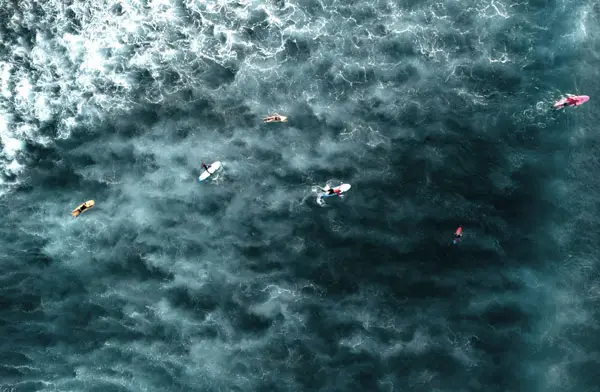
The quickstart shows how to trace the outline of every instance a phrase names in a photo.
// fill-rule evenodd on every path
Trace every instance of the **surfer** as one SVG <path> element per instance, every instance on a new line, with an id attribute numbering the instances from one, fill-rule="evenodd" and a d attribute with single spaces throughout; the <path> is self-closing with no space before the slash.
<path id="1" fill-rule="evenodd" d="M 556 109 L 561 109 L 567 107 L 573 107 L 581 105 L 589 100 L 589 96 L 582 95 L 578 96 L 570 94 L 566 94 L 565 97 L 556 102 L 553 106 Z"/>
<path id="2" fill-rule="evenodd" d="M 201 168 L 205 170 L 202 172 L 198 178 L 198 181 L 202 182 L 213 176 L 222 166 L 222 164 L 220 161 L 216 161 L 209 165 L 208 165 L 203 162 L 202 161 Z"/>
<path id="3" fill-rule="evenodd" d="M 264 120 L 265 123 L 276 122 L 287 122 L 287 117 L 279 115 L 278 113 L 274 113 L 273 115 L 265 117 Z"/>
<path id="4" fill-rule="evenodd" d="M 328 195 L 332 195 L 335 194 L 339 196 L 341 195 L 341 191 L 339 188 L 335 188 L 331 189 L 327 184 L 325 188 L 320 188 L 324 193 Z"/>
<path id="5" fill-rule="evenodd" d="M 455 232 L 454 235 L 453 244 L 457 244 L 461 239 L 463 234 L 462 233 L 462 228 L 460 225 Z"/>
<path id="6" fill-rule="evenodd" d="M 577 98 L 574 95 L 570 94 L 566 94 L 565 102 L 563 105 L 563 107 L 571 106 L 575 106 L 578 102 Z"/>
<path id="7" fill-rule="evenodd" d="M 80 205 L 75 209 L 71 213 L 73 217 L 78 217 L 81 213 L 94 206 L 95 204 L 96 203 L 92 200 L 90 200 Z"/>

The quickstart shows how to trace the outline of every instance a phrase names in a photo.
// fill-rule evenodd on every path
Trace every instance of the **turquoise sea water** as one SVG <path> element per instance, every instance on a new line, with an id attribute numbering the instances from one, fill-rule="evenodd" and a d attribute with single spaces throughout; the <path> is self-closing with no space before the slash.
<path id="1" fill-rule="evenodd" d="M 592 1 L 376 1 L 372 2 L 310 1 L 129 1 L 0 1 L 0 64 L 1 210 L 3 218 L 0 254 L 0 392 L 45 391 L 600 391 L 599 354 L 598 166 L 599 33 L 600 5 Z M 345 199 L 329 198 L 323 207 L 316 203 L 314 187 L 328 182 L 353 184 Z M 564 93 L 587 94 L 592 99 L 581 107 L 553 112 L 550 105 Z M 197 183 L 201 163 L 219 160 L 225 167 L 213 181 Z M 263 124 L 262 117 L 277 111 L 290 117 L 287 124 Z M 74 220 L 69 211 L 90 198 L 97 205 Z M 452 246 L 452 234 L 459 224 L 465 230 L 461 244 Z"/>

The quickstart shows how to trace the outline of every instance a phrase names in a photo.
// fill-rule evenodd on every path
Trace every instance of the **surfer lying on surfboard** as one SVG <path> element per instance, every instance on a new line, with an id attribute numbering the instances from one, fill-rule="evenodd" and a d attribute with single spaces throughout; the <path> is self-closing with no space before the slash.
<path id="1" fill-rule="evenodd" d="M 205 169 L 207 171 L 209 171 L 210 165 L 207 166 L 203 161 L 201 167 Z"/>
<path id="2" fill-rule="evenodd" d="M 337 196 L 341 197 L 345 196 L 343 194 L 351 188 L 351 186 L 352 185 L 343 183 L 338 186 L 331 188 L 329 184 L 328 185 L 327 183 L 325 187 L 318 187 L 323 193 L 318 197 L 328 197 Z"/>
<path id="3" fill-rule="evenodd" d="M 454 235 L 453 244 L 457 244 L 461 239 L 463 234 L 462 233 L 462 228 L 460 225 L 455 232 Z"/>
<path id="4" fill-rule="evenodd" d="M 578 102 L 578 101 L 573 95 L 569 94 L 567 94 L 566 97 L 563 107 L 569 106 L 573 106 L 577 104 Z"/>
<path id="5" fill-rule="evenodd" d="M 338 188 L 334 188 L 332 189 L 327 186 L 325 187 L 327 188 L 319 188 L 328 195 L 332 195 L 335 194 L 339 196 L 342 193 L 340 189 Z"/>
<path id="6" fill-rule="evenodd" d="M 71 214 L 73 217 L 77 217 L 83 212 L 94 206 L 95 204 L 94 200 L 90 200 L 84 203 L 83 203 L 73 210 Z"/>
<path id="7" fill-rule="evenodd" d="M 589 100 L 589 96 L 581 95 L 583 96 L 578 96 L 570 94 L 566 94 L 565 98 L 562 98 L 562 99 L 558 101 L 553 105 L 555 109 L 559 109 L 570 106 L 578 106 L 588 101 Z"/>
<path id="8" fill-rule="evenodd" d="M 264 117 L 264 121 L 265 123 L 276 122 L 287 122 L 287 117 L 285 116 L 279 115 L 278 113 L 274 113 L 273 115 Z"/>

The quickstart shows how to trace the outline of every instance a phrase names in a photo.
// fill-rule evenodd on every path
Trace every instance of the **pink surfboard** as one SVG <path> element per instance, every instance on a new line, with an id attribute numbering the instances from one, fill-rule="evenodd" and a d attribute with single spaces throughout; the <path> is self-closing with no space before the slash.
<path id="1" fill-rule="evenodd" d="M 568 98 L 564 98 L 558 101 L 554 104 L 554 108 L 558 109 L 562 108 L 566 106 L 578 106 L 586 102 L 590 99 L 590 97 L 585 95 L 581 95 L 583 96 L 573 96 L 573 97 L 576 101 L 575 103 L 571 105 L 567 105 L 568 100 L 566 99 Z"/>

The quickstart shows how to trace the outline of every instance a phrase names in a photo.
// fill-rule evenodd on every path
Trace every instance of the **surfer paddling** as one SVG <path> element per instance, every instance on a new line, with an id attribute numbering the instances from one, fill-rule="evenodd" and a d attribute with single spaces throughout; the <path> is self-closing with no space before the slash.
<path id="1" fill-rule="evenodd" d="M 565 107 L 568 106 L 575 106 L 578 102 L 578 101 L 574 95 L 568 94 L 567 93 L 565 101 L 566 99 L 566 101 L 563 106 Z"/>
<path id="2" fill-rule="evenodd" d="M 285 116 L 283 116 L 277 113 L 272 114 L 274 115 L 267 116 L 264 118 L 264 122 L 266 123 L 279 122 L 287 122 L 287 117 Z"/>
<path id="3" fill-rule="evenodd" d="M 555 103 L 553 106 L 556 109 L 561 109 L 567 107 L 579 106 L 580 105 L 588 101 L 589 100 L 589 96 L 584 95 L 580 96 L 578 96 L 570 94 L 566 94 L 566 96 Z"/>
<path id="4" fill-rule="evenodd" d="M 344 193 L 348 191 L 351 187 L 351 185 L 349 184 L 343 183 L 338 186 L 333 188 L 331 188 L 329 184 L 326 184 L 325 187 L 318 187 L 323 193 L 319 195 L 318 194 L 318 198 L 335 196 L 344 197 Z"/>
<path id="5" fill-rule="evenodd" d="M 90 200 L 83 203 L 73 210 L 71 214 L 73 217 L 77 217 L 82 213 L 95 205 L 95 204 L 94 200 Z"/>
<path id="6" fill-rule="evenodd" d="M 319 188 L 327 195 L 331 195 L 335 194 L 339 196 L 342 193 L 340 189 L 338 188 L 329 188 L 329 187 L 327 184 L 325 188 Z"/>
<path id="7" fill-rule="evenodd" d="M 462 228 L 460 225 L 456 230 L 454 234 L 453 244 L 457 244 L 462 238 L 463 233 L 462 232 Z"/>

